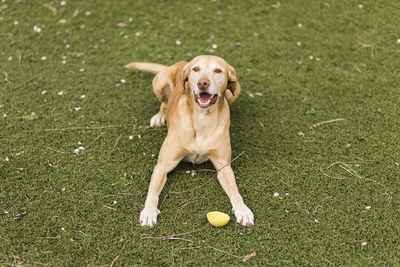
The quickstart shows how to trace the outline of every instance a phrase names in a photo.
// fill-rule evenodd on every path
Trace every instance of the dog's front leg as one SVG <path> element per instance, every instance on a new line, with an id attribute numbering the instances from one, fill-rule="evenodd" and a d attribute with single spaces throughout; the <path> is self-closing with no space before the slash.
<path id="1" fill-rule="evenodd" d="M 154 169 L 152 174 L 147 196 L 144 207 L 140 214 L 140 224 L 143 226 L 147 226 L 152 227 L 156 224 L 157 220 L 157 216 L 160 212 L 157 208 L 159 196 L 167 180 L 167 173 L 174 169 L 182 158 L 180 151 L 176 149 L 173 145 L 169 145 L 170 142 L 166 139 L 163 144 L 161 148 L 157 164 Z"/>
<path id="2" fill-rule="evenodd" d="M 232 169 L 230 165 L 230 161 L 221 161 L 215 158 L 211 158 L 212 161 L 218 172 L 217 176 L 220 183 L 224 190 L 228 196 L 232 205 L 232 209 L 236 217 L 237 222 L 244 226 L 250 226 L 254 225 L 254 216 L 252 212 L 245 204 L 238 190 L 236 183 L 235 177 Z"/>

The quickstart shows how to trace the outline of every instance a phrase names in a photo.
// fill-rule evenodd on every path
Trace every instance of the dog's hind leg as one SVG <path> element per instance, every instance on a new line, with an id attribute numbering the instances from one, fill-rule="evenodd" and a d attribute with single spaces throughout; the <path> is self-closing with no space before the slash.
<path id="1" fill-rule="evenodd" d="M 152 84 L 154 93 L 160 101 L 161 103 L 159 112 L 152 117 L 150 121 L 150 127 L 156 128 L 161 126 L 165 124 L 166 118 L 166 111 L 167 107 L 168 99 L 171 93 L 171 83 L 169 79 L 168 71 L 167 69 L 159 72 L 154 78 Z"/>

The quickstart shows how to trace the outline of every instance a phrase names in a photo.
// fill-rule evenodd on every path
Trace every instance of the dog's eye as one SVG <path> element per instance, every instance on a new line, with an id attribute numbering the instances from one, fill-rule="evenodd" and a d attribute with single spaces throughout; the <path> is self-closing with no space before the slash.
<path id="1" fill-rule="evenodd" d="M 194 72 L 198 72 L 199 70 L 199 68 L 197 67 L 195 67 L 192 69 Z"/>
<path id="2" fill-rule="evenodd" d="M 222 73 L 222 70 L 217 68 L 217 69 L 214 70 L 216 74 L 217 73 Z"/>

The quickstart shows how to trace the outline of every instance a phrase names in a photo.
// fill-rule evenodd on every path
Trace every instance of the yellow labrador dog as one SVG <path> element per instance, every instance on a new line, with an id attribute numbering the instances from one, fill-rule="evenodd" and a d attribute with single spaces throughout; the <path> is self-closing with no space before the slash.
<path id="1" fill-rule="evenodd" d="M 168 133 L 162 145 L 158 158 L 158 162 L 153 171 L 144 207 L 140 215 L 140 225 L 152 227 L 157 223 L 157 216 L 160 212 L 157 208 L 160 194 L 166 182 L 168 173 L 175 168 L 181 160 L 197 163 L 202 163 L 210 159 L 218 172 L 217 176 L 219 181 L 230 200 L 237 222 L 245 226 L 250 226 L 254 224 L 254 216 L 251 210 L 245 205 L 236 185 L 235 177 L 230 164 L 231 160 L 231 149 L 229 129 L 230 123 L 230 116 L 229 105 L 235 101 L 240 92 L 240 87 L 235 70 L 224 60 L 218 56 L 201 55 L 189 62 L 181 61 L 171 66 L 166 66 L 153 63 L 139 63 L 135 62 L 125 65 L 127 69 L 147 71 L 157 73 L 152 83 L 154 92 L 161 102 L 160 111 L 151 118 L 150 127 L 159 127 L 167 122 Z"/>

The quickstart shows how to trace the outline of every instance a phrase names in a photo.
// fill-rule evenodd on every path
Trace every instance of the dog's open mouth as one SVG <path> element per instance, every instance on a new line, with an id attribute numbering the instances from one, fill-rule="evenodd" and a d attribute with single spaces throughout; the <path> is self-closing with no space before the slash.
<path id="1" fill-rule="evenodd" d="M 213 95 L 205 92 L 203 92 L 199 94 L 198 95 L 194 94 L 194 98 L 196 102 L 199 106 L 201 108 L 207 108 L 216 103 L 217 99 L 218 99 L 218 95 L 216 94 Z"/>

